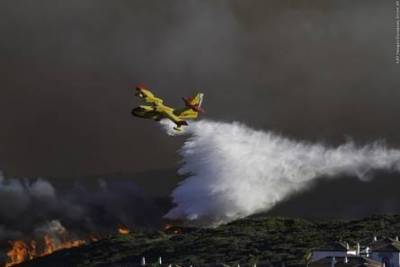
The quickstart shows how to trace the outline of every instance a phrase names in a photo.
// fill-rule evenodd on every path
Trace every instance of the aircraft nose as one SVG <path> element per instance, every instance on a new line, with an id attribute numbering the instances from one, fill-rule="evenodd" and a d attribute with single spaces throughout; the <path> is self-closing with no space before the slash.
<path id="1" fill-rule="evenodd" d="M 136 116 L 140 116 L 143 112 L 143 109 L 141 107 L 137 107 L 133 109 L 132 108 L 131 113 L 132 115 L 138 117 Z"/>

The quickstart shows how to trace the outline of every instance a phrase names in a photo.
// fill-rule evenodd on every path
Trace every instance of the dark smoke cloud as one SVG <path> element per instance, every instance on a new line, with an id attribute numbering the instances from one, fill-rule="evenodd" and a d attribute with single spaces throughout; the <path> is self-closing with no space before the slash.
<path id="1" fill-rule="evenodd" d="M 23 179 L 6 179 L 0 176 L 0 245 L 5 245 L 7 240 L 36 238 L 38 232 L 43 232 L 41 229 L 53 221 L 57 221 L 69 232 L 82 237 L 86 237 L 90 234 L 100 235 L 117 231 L 118 224 L 133 228 L 159 228 L 164 208 L 153 198 L 146 197 L 143 191 L 133 181 L 117 181 L 105 178 L 98 181 L 97 186 L 87 186 L 77 183 L 71 188 L 67 190 L 58 190 L 46 180 L 40 179 L 33 180 Z"/>
<path id="2" fill-rule="evenodd" d="M 400 111 L 397 102 L 399 77 L 393 61 L 392 7 L 390 3 L 373 1 L 336 1 L 328 3 L 308 0 L 292 1 L 171 1 L 167 4 L 161 1 L 45 1 L 41 3 L 7 1 L 0 4 L 1 69 L 0 116 L 3 131 L 0 135 L 0 158 L 5 172 L 15 176 L 67 176 L 108 173 L 118 171 L 140 171 L 154 168 L 154 160 L 158 169 L 175 167 L 178 141 L 166 139 L 151 122 L 131 119 L 129 111 L 136 102 L 129 87 L 135 82 L 145 82 L 172 105 L 181 104 L 179 97 L 200 89 L 206 93 L 207 116 L 218 119 L 243 121 L 252 126 L 276 130 L 296 137 L 315 140 L 325 139 L 330 142 L 341 142 L 344 134 L 353 136 L 358 140 L 367 141 L 385 137 L 391 143 L 399 143 L 397 122 L 394 115 Z M 146 145 L 152 143 L 161 153 L 156 153 Z"/>
<path id="3" fill-rule="evenodd" d="M 79 1 L 44 0 L 40 3 L 25 1 L 0 1 L 0 72 L 0 119 L 2 127 L 0 134 L 0 167 L 8 177 L 61 177 L 50 182 L 60 184 L 67 192 L 69 177 L 96 176 L 114 172 L 139 173 L 152 179 L 137 178 L 151 191 L 155 181 L 161 183 L 156 190 L 167 195 L 179 179 L 164 170 L 176 170 L 178 157 L 175 152 L 183 139 L 166 137 L 153 122 L 131 118 L 129 110 L 137 104 L 129 87 L 136 82 L 145 82 L 169 103 L 175 105 L 181 104 L 178 98 L 199 89 L 205 93 L 206 117 L 222 121 L 240 121 L 258 129 L 273 130 L 298 140 L 319 141 L 329 144 L 340 144 L 349 136 L 361 144 L 384 138 L 391 147 L 400 147 L 398 120 L 396 114 L 400 113 L 398 84 L 400 79 L 393 58 L 393 4 L 389 1 L 319 1 L 315 0 L 233 1 L 118 1 L 95 0 Z M 73 192 L 65 193 L 71 201 L 92 205 L 91 200 L 79 196 L 88 193 L 73 186 Z M 34 199 L 42 199 L 29 194 L 17 201 L 16 210 L 23 209 Z M 315 199 L 323 199 L 326 192 L 316 189 Z M 385 180 L 386 187 L 399 185 L 396 180 Z M 100 190 L 89 199 L 101 199 L 104 192 Z M 97 187 L 97 178 L 85 178 L 92 181 Z M 70 212 L 78 215 L 81 207 Z M 383 191 L 378 193 L 383 200 L 386 196 Z M 348 199 L 354 198 L 354 194 L 348 193 Z M 94 208 L 88 214 L 97 213 Z M 5 231 L 13 234 L 13 228 Z"/>
<path id="4" fill-rule="evenodd" d="M 400 213 L 400 208 L 397 187 L 389 186 L 398 184 L 399 177 L 398 173 L 387 171 L 381 171 L 373 175 L 376 178 L 366 183 L 360 181 L 353 176 L 343 176 L 336 180 L 326 179 L 322 177 L 314 184 L 312 189 L 305 192 L 300 192 L 280 203 L 271 210 L 267 215 L 272 215 L 300 217 L 305 217 L 309 219 L 318 219 L 322 218 L 327 219 L 348 219 L 361 218 L 373 214 L 396 214 Z"/>
<path id="5" fill-rule="evenodd" d="M 111 177 L 97 178 L 97 184 L 82 183 L 77 180 L 73 183 L 60 188 L 60 185 L 53 184 L 44 179 L 26 179 L 4 178 L 0 172 L 0 264 L 6 260 L 6 253 L 10 248 L 10 241 L 17 240 L 23 240 L 29 244 L 30 240 L 36 240 L 39 250 L 43 245 L 44 235 L 50 236 L 55 243 L 70 240 L 83 239 L 87 241 L 92 236 L 99 238 L 116 233 L 118 227 L 122 225 L 131 229 L 160 229 L 162 223 L 162 216 L 170 206 L 167 200 L 153 194 L 148 194 L 132 180 L 128 179 Z"/>

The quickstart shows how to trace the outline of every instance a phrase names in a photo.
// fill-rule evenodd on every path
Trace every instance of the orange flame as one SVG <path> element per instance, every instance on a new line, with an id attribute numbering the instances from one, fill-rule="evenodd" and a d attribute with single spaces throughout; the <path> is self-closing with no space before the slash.
<path id="1" fill-rule="evenodd" d="M 95 242 L 99 240 L 99 237 L 93 234 L 89 236 L 89 240 L 92 242 Z"/>
<path id="2" fill-rule="evenodd" d="M 164 232 L 171 234 L 182 234 L 182 229 L 178 226 L 177 226 L 170 224 L 165 224 L 163 228 Z"/>
<path id="3" fill-rule="evenodd" d="M 167 230 L 171 228 L 172 227 L 174 226 L 171 224 L 167 224 L 164 226 L 164 230 Z"/>
<path id="4" fill-rule="evenodd" d="M 50 236 L 46 234 L 44 237 L 45 249 L 43 253 L 43 255 L 47 255 L 53 253 L 55 250 L 55 245 L 53 240 Z"/>
<path id="5" fill-rule="evenodd" d="M 9 258 L 10 259 L 6 262 L 5 267 L 7 267 L 11 266 L 15 264 L 21 263 L 26 260 L 26 259 L 28 255 L 28 248 L 24 242 L 20 240 L 15 240 L 17 241 L 11 241 L 12 249 L 6 253 Z"/>
<path id="6" fill-rule="evenodd" d="M 123 226 L 119 226 L 118 229 L 118 233 L 122 235 L 126 235 L 130 233 L 130 231 L 127 227 Z"/>
<path id="7" fill-rule="evenodd" d="M 16 264 L 39 257 L 48 255 L 58 250 L 67 249 L 74 247 L 78 247 L 85 244 L 87 242 L 84 240 L 71 240 L 62 242 L 54 240 L 51 236 L 46 234 L 43 238 L 43 251 L 40 253 L 38 253 L 37 248 L 37 244 L 35 240 L 30 241 L 29 245 L 22 240 L 11 241 L 10 243 L 12 247 L 7 253 L 7 255 L 9 258 L 4 267 L 10 267 Z"/>
<path id="8" fill-rule="evenodd" d="M 36 246 L 36 242 L 35 240 L 31 240 L 30 244 L 29 257 L 30 260 L 35 258 L 37 257 Z"/>

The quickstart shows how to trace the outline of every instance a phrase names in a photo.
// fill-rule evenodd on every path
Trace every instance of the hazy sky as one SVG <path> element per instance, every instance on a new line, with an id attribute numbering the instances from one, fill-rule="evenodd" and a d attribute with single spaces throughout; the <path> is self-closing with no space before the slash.
<path id="1" fill-rule="evenodd" d="M 394 63 L 394 1 L 337 0 L 333 1 L 302 0 L 250 1 L 198 1 L 192 0 L 170 1 L 44 0 L 39 4 L 34 1 L 0 1 L 0 122 L 0 168 L 7 176 L 20 177 L 68 177 L 102 175 L 119 172 L 130 173 L 176 169 L 179 158 L 176 153 L 185 138 L 165 136 L 154 122 L 131 117 L 130 110 L 140 102 L 134 97 L 134 84 L 144 82 L 170 105 L 182 105 L 180 98 L 200 90 L 205 93 L 204 106 L 208 120 L 239 121 L 256 128 L 275 131 L 296 139 L 325 142 L 333 145 L 341 143 L 350 137 L 361 143 L 383 138 L 393 147 L 400 147 L 399 123 L 400 67 Z"/>

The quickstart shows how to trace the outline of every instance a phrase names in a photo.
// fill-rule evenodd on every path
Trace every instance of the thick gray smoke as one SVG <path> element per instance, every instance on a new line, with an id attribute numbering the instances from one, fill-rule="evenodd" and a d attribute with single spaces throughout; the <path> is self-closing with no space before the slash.
<path id="1" fill-rule="evenodd" d="M 159 228 L 162 216 L 166 211 L 154 196 L 150 197 L 145 194 L 142 189 L 130 180 L 118 180 L 111 178 L 97 179 L 97 185 L 87 185 L 77 182 L 67 188 L 60 188 L 44 179 L 27 179 L 5 178 L 0 171 L 0 264 L 6 260 L 6 252 L 10 247 L 9 241 L 20 239 L 25 241 L 36 240 L 39 247 L 43 245 L 43 238 L 46 233 L 57 245 L 61 240 L 76 239 L 83 239 L 88 240 L 89 236 L 102 237 L 109 234 L 116 233 L 118 226 L 123 225 L 131 229 L 144 228 Z"/>
<path id="2" fill-rule="evenodd" d="M 274 133 L 254 130 L 239 123 L 223 123 L 204 120 L 198 122 L 194 122 L 186 129 L 186 133 L 190 135 L 179 152 L 182 158 L 182 165 L 178 173 L 188 176 L 174 191 L 172 195 L 176 207 L 171 210 L 166 214 L 166 218 L 177 219 L 183 219 L 197 223 L 212 225 L 224 223 L 256 213 L 269 210 L 277 203 L 289 197 L 294 193 L 309 188 L 315 179 L 320 177 L 333 178 L 343 174 L 357 177 L 364 181 L 368 181 L 373 171 L 379 169 L 400 171 L 400 150 L 386 148 L 384 144 L 378 142 L 366 146 L 358 147 L 350 141 L 335 148 L 326 146 L 322 144 L 314 144 L 287 139 Z M 163 122 L 170 134 L 169 123 Z"/>
<path id="3" fill-rule="evenodd" d="M 0 174 L 0 247 L 8 240 L 24 238 L 26 239 L 33 238 L 37 235 L 37 229 L 54 221 L 58 221 L 71 233 L 78 235 L 98 234 L 109 233 L 116 230 L 117 226 L 121 224 L 130 227 L 159 227 L 160 219 L 163 211 L 153 198 L 147 197 L 137 185 L 131 181 L 117 181 L 105 178 L 98 181 L 98 185 L 90 187 L 77 183 L 66 190 L 59 190 L 47 181 L 43 179 L 6 179 Z"/>

